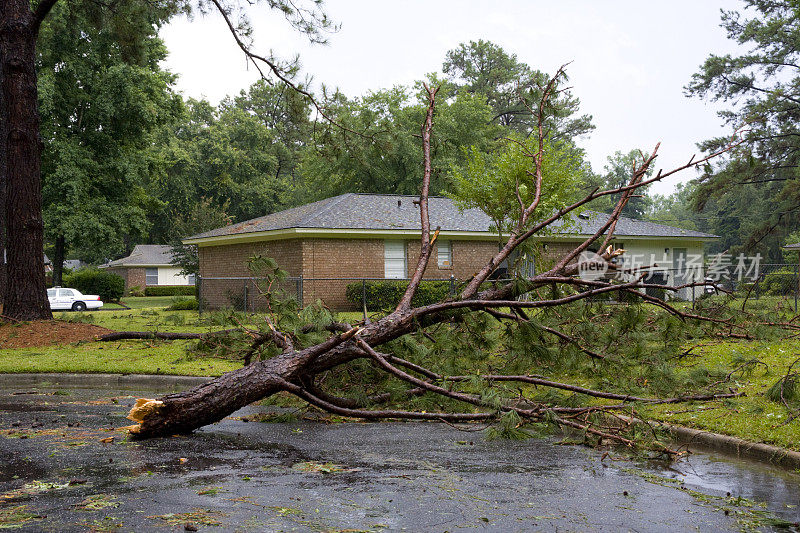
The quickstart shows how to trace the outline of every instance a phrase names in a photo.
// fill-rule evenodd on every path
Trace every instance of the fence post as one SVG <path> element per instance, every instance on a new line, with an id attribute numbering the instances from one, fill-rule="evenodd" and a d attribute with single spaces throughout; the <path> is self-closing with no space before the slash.
<path id="1" fill-rule="evenodd" d="M 243 285 L 243 299 L 244 297 L 243 304 L 243 311 L 247 313 L 248 307 L 248 289 L 247 285 L 248 281 L 246 279 Z"/>
<path id="2" fill-rule="evenodd" d="M 455 278 L 453 274 L 451 274 L 450 279 L 450 285 L 449 290 L 450 294 L 449 294 L 451 298 L 455 296 Z"/>
<path id="3" fill-rule="evenodd" d="M 798 292 L 800 292 L 800 265 L 799 263 L 796 267 L 796 274 L 797 284 L 796 282 L 797 289 L 795 290 L 794 307 L 795 314 L 797 314 L 798 308 Z"/>
<path id="4" fill-rule="evenodd" d="M 198 316 L 202 315 L 203 310 L 202 305 L 203 300 L 202 295 L 202 278 L 198 273 L 196 277 L 196 288 L 197 296 L 196 294 L 198 305 Z"/>
<path id="5" fill-rule="evenodd" d="M 303 274 L 301 273 L 296 283 L 297 286 L 298 300 L 300 308 L 304 308 L 304 283 Z"/>
<path id="6" fill-rule="evenodd" d="M 364 318 L 365 324 L 369 323 L 367 307 L 366 286 L 366 279 L 362 279 L 362 307 Z"/>

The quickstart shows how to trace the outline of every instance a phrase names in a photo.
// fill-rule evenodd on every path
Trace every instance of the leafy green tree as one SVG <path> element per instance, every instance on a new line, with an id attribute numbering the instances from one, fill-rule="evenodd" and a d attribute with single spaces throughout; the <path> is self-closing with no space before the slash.
<path id="1" fill-rule="evenodd" d="M 505 52 L 500 46 L 488 41 L 479 40 L 461 44 L 456 48 L 448 51 L 442 68 L 447 80 L 455 86 L 456 92 L 483 96 L 493 111 L 492 121 L 519 133 L 530 134 L 536 126 L 536 119 L 528 108 L 541 100 L 542 90 L 548 79 L 548 75 L 518 60 L 516 54 Z M 546 127 L 553 129 L 553 138 L 568 138 L 585 134 L 594 129 L 590 115 L 577 116 L 580 103 L 570 92 L 566 91 L 547 101 L 548 111 Z"/>
<path id="2" fill-rule="evenodd" d="M 0 5 L 0 251 L 7 260 L 0 269 L 0 287 L 5 315 L 17 319 L 39 319 L 52 317 L 46 296 L 43 259 L 44 229 L 42 211 L 40 122 L 37 89 L 37 45 L 42 25 L 59 0 L 4 0 Z M 137 30 L 146 29 L 149 24 L 128 23 L 138 18 L 127 16 L 132 13 L 149 13 L 159 20 L 166 20 L 169 13 L 189 10 L 193 3 L 189 0 L 110 0 L 102 3 L 92 0 L 74 0 L 70 4 L 86 15 L 87 20 L 110 20 L 120 49 L 124 54 L 137 51 Z M 313 97 L 289 78 L 296 68 L 296 62 L 283 63 L 271 55 L 260 55 L 251 49 L 252 29 L 237 0 L 198 0 L 197 7 L 202 11 L 213 9 L 221 15 L 247 60 L 255 65 L 263 77 L 271 75 L 308 98 Z M 313 42 L 325 42 L 324 33 L 334 27 L 321 8 L 322 0 L 311 0 L 308 4 L 294 0 L 264 0 L 267 7 L 280 12 L 295 30 L 305 35 Z M 56 70 L 70 66 L 65 60 L 54 65 Z"/>
<path id="3" fill-rule="evenodd" d="M 408 88 L 395 87 L 350 100 L 340 93 L 332 96 L 328 108 L 340 127 L 330 124 L 316 134 L 313 145 L 306 150 L 301 165 L 301 171 L 304 181 L 296 190 L 296 204 L 347 192 L 418 194 L 421 171 L 418 140 L 420 123 L 425 115 L 426 107 L 419 94 L 412 97 Z M 434 171 L 431 181 L 431 194 L 442 194 L 448 187 L 447 174 L 450 168 L 461 160 L 464 149 L 471 146 L 486 152 L 503 130 L 491 122 L 492 110 L 481 98 L 466 93 L 447 99 L 444 95 L 434 118 L 439 135 L 431 146 Z"/>
<path id="4" fill-rule="evenodd" d="M 667 195 L 656 194 L 650 197 L 650 201 L 645 219 L 656 223 L 678 227 L 683 229 L 705 231 L 703 221 L 699 219 L 699 215 L 692 209 L 691 198 L 694 193 L 695 183 L 689 182 L 688 184 L 678 183 L 674 193 Z"/>
<path id="5" fill-rule="evenodd" d="M 526 139 L 511 139 L 499 141 L 497 149 L 489 153 L 473 148 L 469 150 L 466 163 L 463 167 L 457 166 L 453 168 L 452 175 L 454 187 L 453 198 L 460 207 L 481 209 L 489 216 L 500 233 L 506 233 L 519 222 L 520 206 L 516 194 L 517 186 L 523 203 L 527 206 L 533 201 L 535 193 L 535 180 L 531 173 L 532 154 L 538 152 L 538 140 L 533 136 Z M 527 226 L 532 226 L 555 211 L 576 200 L 582 190 L 586 177 L 587 168 L 582 158 L 583 153 L 569 143 L 558 143 L 545 139 L 543 146 L 542 169 L 542 200 L 534 215 L 527 221 Z"/>
<path id="6" fill-rule="evenodd" d="M 592 185 L 604 189 L 613 189 L 623 187 L 630 181 L 636 162 L 640 162 L 648 156 L 635 149 L 627 153 L 617 151 L 613 156 L 608 156 L 604 174 L 589 180 Z M 646 194 L 647 187 L 642 187 L 627 203 L 622 212 L 622 216 L 637 219 L 644 219 L 652 203 L 652 199 Z M 609 213 L 614 207 L 619 199 L 620 195 L 610 195 L 601 198 L 591 204 L 592 209 Z M 652 166 L 646 174 L 648 178 L 653 174 Z"/>
<path id="7" fill-rule="evenodd" d="M 148 174 L 149 132 L 160 125 L 171 121 L 181 108 L 181 99 L 172 91 L 173 75 L 160 69 L 159 62 L 166 57 L 166 50 L 157 36 L 157 27 L 170 12 L 149 11 L 141 4 L 122 4 L 112 17 L 93 18 L 79 4 L 61 3 L 56 5 L 42 28 L 38 42 L 41 130 L 44 147 L 42 161 L 43 200 L 46 235 L 53 244 L 54 284 L 60 284 L 63 259 L 68 250 L 79 252 L 81 259 L 96 263 L 124 252 L 131 237 L 139 237 L 147 231 L 146 211 L 150 202 L 144 182 Z"/>
<path id="8" fill-rule="evenodd" d="M 709 218 L 721 216 L 715 232 L 728 238 L 731 234 L 730 247 L 752 253 L 760 252 L 773 260 L 780 260 L 780 246 L 786 234 L 795 229 L 800 221 L 800 182 L 797 170 L 800 166 L 800 77 L 798 73 L 800 26 L 797 2 L 786 0 L 745 0 L 743 12 L 722 11 L 722 24 L 730 38 L 749 50 L 738 55 L 710 55 L 687 87 L 687 94 L 727 103 L 730 107 L 719 114 L 725 123 L 741 131 L 745 142 L 714 167 L 708 166 L 693 195 L 694 207 Z M 701 146 L 706 150 L 715 150 L 730 142 L 726 137 L 706 141 Z"/>
<path id="9" fill-rule="evenodd" d="M 233 99 L 233 105 L 258 119 L 265 127 L 271 131 L 274 139 L 271 149 L 277 164 L 274 175 L 291 183 L 297 176 L 300 154 L 312 132 L 313 125 L 309 118 L 310 114 L 310 106 L 308 100 L 298 93 L 285 86 L 271 85 L 260 79 L 251 86 L 247 92 L 243 91 Z"/>
<path id="10" fill-rule="evenodd" d="M 225 98 L 217 108 L 204 101 L 189 100 L 181 119 L 157 131 L 153 145 L 154 154 L 148 189 L 159 199 L 148 215 L 153 227 L 149 238 L 155 242 L 170 242 L 188 235 L 183 217 L 194 210 L 214 210 L 222 216 L 238 220 L 247 220 L 281 209 L 290 202 L 295 184 L 300 154 L 311 128 L 308 103 L 293 91 L 258 82 L 235 98 Z"/>

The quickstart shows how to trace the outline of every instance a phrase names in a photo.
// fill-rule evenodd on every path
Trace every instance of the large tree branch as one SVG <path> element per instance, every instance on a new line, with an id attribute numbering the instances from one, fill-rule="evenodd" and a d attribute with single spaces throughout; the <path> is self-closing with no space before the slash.
<path id="1" fill-rule="evenodd" d="M 399 419 L 432 420 L 467 421 L 485 420 L 497 417 L 496 413 L 485 412 L 481 413 L 444 413 L 414 412 L 395 410 L 378 410 L 356 409 L 338 406 L 315 396 L 302 387 L 285 380 L 280 380 L 279 384 L 282 389 L 295 395 L 313 405 L 332 413 L 344 416 L 373 420 L 394 418 Z"/>
<path id="2" fill-rule="evenodd" d="M 472 392 L 453 390 L 459 376 L 444 377 L 421 365 L 378 352 L 375 348 L 420 329 L 452 320 L 475 311 L 493 311 L 497 317 L 505 313 L 500 308 L 511 309 L 522 315 L 521 310 L 556 307 L 614 291 L 632 292 L 648 303 L 661 306 L 670 313 L 687 318 L 695 317 L 638 291 L 654 285 L 641 282 L 641 276 L 634 281 L 616 284 L 603 281 L 582 280 L 571 276 L 578 270 L 568 260 L 546 273 L 535 276 L 522 286 L 511 282 L 480 291 L 482 282 L 526 239 L 593 200 L 611 194 L 622 195 L 612 214 L 593 237 L 595 241 L 605 234 L 607 243 L 613 234 L 619 214 L 632 194 L 641 187 L 687 168 L 702 164 L 733 146 L 733 140 L 725 148 L 698 161 L 691 159 L 687 164 L 645 180 L 646 172 L 653 160 L 655 152 L 635 169 L 627 185 L 602 191 L 596 189 L 580 200 L 535 223 L 528 218 L 513 229 L 506 244 L 479 273 L 473 277 L 459 299 L 416 308 L 411 307 L 413 288 L 404 295 L 404 305 L 375 322 L 334 334 L 319 344 L 302 349 L 294 349 L 294 343 L 284 343 L 284 351 L 276 356 L 228 373 L 190 391 L 167 395 L 158 400 L 140 400 L 129 416 L 140 423 L 131 430 L 141 436 L 169 435 L 191 430 L 221 419 L 243 406 L 280 391 L 290 392 L 323 409 L 347 416 L 367 418 L 402 418 L 444 420 L 486 420 L 511 411 L 526 420 L 550 421 L 630 445 L 632 441 L 602 427 L 587 417 L 593 406 L 577 409 L 548 406 L 527 400 L 522 396 L 497 400 Z M 323 393 L 315 388 L 315 380 L 321 373 L 360 358 L 369 358 L 382 372 L 413 386 L 407 394 L 429 393 L 474 406 L 479 413 L 415 413 L 406 411 L 358 409 L 347 399 Z M 429 88 L 429 106 L 423 131 L 424 174 L 420 202 L 422 256 L 429 255 L 418 262 L 417 275 L 412 280 L 415 287 L 420 283 L 436 237 L 431 237 L 427 203 L 430 174 L 430 136 L 436 93 Z M 689 396 L 663 400 L 602 391 L 555 382 L 538 376 L 510 376 L 503 378 L 487 372 L 484 377 L 494 381 L 515 381 L 533 386 L 546 386 L 619 402 L 624 406 L 630 402 L 687 401 L 707 396 Z M 575 294 L 543 300 L 521 301 L 514 299 L 518 292 L 537 288 L 548 284 L 566 284 L 578 289 Z M 536 154 L 530 154 L 539 164 L 531 174 L 539 183 L 542 179 L 541 160 L 545 156 L 542 141 L 547 134 L 540 124 L 540 143 Z M 218 0 L 212 0 L 224 16 L 240 46 L 248 52 Z M 556 86 L 552 79 L 551 90 L 545 90 L 539 114 L 543 115 L 545 103 Z M 530 210 L 541 209 L 541 183 Z M 251 53 L 247 56 L 255 63 L 270 64 L 267 59 Z M 567 341 L 566 334 L 554 330 L 547 332 Z M 573 259 L 579 252 L 585 241 L 572 250 Z M 387 394 L 378 394 L 382 402 Z M 613 406 L 596 407 L 611 410 Z"/>
<path id="3" fill-rule="evenodd" d="M 33 12 L 33 16 L 32 27 L 34 34 L 38 34 L 41 24 L 49 13 L 58 0 L 41 0 L 37 5 Z"/>
<path id="4" fill-rule="evenodd" d="M 210 0 L 214 5 L 225 21 L 237 45 L 247 58 L 254 66 L 263 79 L 270 80 L 261 67 L 262 63 L 282 82 L 296 92 L 306 98 L 323 118 L 330 123 L 335 125 L 342 130 L 352 133 L 361 137 L 366 137 L 364 134 L 351 129 L 345 126 L 333 118 L 317 100 L 311 92 L 302 88 L 301 86 L 293 82 L 287 74 L 279 66 L 276 62 L 262 55 L 253 52 L 250 48 L 242 39 L 228 12 L 222 5 L 219 0 Z"/>
<path id="5" fill-rule="evenodd" d="M 411 306 L 411 302 L 423 277 L 429 262 L 438 232 L 431 239 L 428 201 L 431 175 L 432 171 L 431 158 L 431 133 L 433 126 L 433 117 L 435 106 L 435 98 L 439 88 L 431 88 L 427 84 L 423 84 L 428 96 L 428 106 L 425 120 L 422 127 L 423 171 L 423 177 L 419 203 L 421 226 L 421 233 L 420 254 L 417 265 L 406 290 L 396 308 L 397 312 L 407 311 Z"/>

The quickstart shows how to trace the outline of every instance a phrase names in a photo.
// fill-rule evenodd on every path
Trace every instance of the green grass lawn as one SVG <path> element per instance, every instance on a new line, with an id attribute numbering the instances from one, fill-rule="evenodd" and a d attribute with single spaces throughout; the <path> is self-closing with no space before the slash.
<path id="1" fill-rule="evenodd" d="M 148 341 L 82 342 L 67 345 L 0 350 L 0 373 L 49 372 L 130 373 L 191 375 L 218 375 L 239 367 L 240 363 L 209 357 L 199 357 L 186 351 L 195 341 Z M 164 308 L 171 303 L 173 297 L 146 297 L 132 299 L 135 306 L 147 304 L 152 307 L 107 311 L 75 313 L 71 312 L 54 313 L 54 319 L 65 321 L 87 323 L 118 331 L 203 332 L 215 331 L 232 327 L 230 323 L 226 324 L 212 313 L 199 317 L 197 311 L 169 311 Z"/>
<path id="2" fill-rule="evenodd" d="M 133 309 L 158 308 L 165 308 L 170 306 L 177 297 L 171 296 L 153 296 L 149 297 L 145 296 L 146 297 L 124 297 L 121 301 L 126 306 Z M 182 297 L 184 300 L 190 297 Z"/>
<path id="3" fill-rule="evenodd" d="M 131 373 L 190 375 L 218 375 L 242 366 L 238 362 L 208 357 L 200 357 L 186 350 L 197 341 L 148 341 L 84 342 L 67 345 L 0 350 L 0 373 L 49 372 Z M 72 322 L 88 323 L 116 331 L 186 332 L 201 333 L 226 329 L 234 327 L 234 323 L 225 320 L 225 313 L 204 313 L 199 316 L 197 311 L 170 311 L 165 308 L 173 301 L 173 297 L 142 297 L 123 300 L 133 309 L 118 308 L 112 311 L 54 313 L 54 319 Z M 250 315 L 245 320 L 245 326 L 256 328 L 263 324 L 263 319 L 257 315 Z M 355 322 L 362 316 L 357 313 L 343 313 L 338 319 Z"/>
<path id="4" fill-rule="evenodd" d="M 77 343 L 72 345 L 28 348 L 12 350 L 0 350 L 0 373 L 56 372 L 166 374 L 197 376 L 215 376 L 240 367 L 239 363 L 211 358 L 192 358 L 187 356 L 186 346 L 190 341 L 174 341 L 170 342 L 150 341 L 123 341 L 114 343 L 94 342 Z"/>
<path id="5" fill-rule="evenodd" d="M 141 308 L 137 309 L 76 313 L 72 312 L 55 313 L 54 318 L 59 320 L 88 323 L 117 331 L 150 331 L 173 332 L 196 332 L 200 333 L 233 327 L 230 325 L 223 325 L 198 317 L 197 311 L 170 311 L 163 308 Z"/>
<path id="6" fill-rule="evenodd" d="M 696 355 L 685 358 L 680 364 L 681 368 L 689 372 L 694 365 L 701 363 L 708 368 L 717 368 L 729 371 L 749 360 L 757 360 L 746 373 L 737 373 L 733 385 L 747 396 L 719 402 L 696 403 L 691 405 L 666 405 L 643 411 L 663 421 L 735 436 L 749 440 L 769 443 L 800 451 L 800 419 L 790 421 L 792 414 L 785 406 L 768 399 L 764 394 L 775 382 L 785 375 L 791 364 L 800 357 L 800 340 L 786 340 L 745 342 L 724 342 L 711 346 L 702 347 L 695 351 Z"/>

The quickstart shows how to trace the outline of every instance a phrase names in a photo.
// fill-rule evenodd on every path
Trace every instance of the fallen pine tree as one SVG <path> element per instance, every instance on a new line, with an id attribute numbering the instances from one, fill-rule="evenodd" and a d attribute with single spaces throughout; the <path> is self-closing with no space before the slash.
<path id="1" fill-rule="evenodd" d="M 420 254 L 407 288 L 395 309 L 376 320 L 349 325 L 316 315 L 314 323 L 303 324 L 303 315 L 298 309 L 280 310 L 279 300 L 267 291 L 263 295 L 276 305 L 265 317 L 266 327 L 254 333 L 251 345 L 240 356 L 249 364 L 192 389 L 154 399 L 140 399 L 128 415 L 136 424 L 127 428 L 135 437 L 144 438 L 186 433 L 219 420 L 247 405 L 279 393 L 289 393 L 320 409 L 343 416 L 373 420 L 385 418 L 450 421 L 501 421 L 511 432 L 527 422 L 552 424 L 578 430 L 601 439 L 632 445 L 635 441 L 595 415 L 627 409 L 632 405 L 705 401 L 735 397 L 728 380 L 720 382 L 716 391 L 658 397 L 612 392 L 563 383 L 535 375 L 536 356 L 542 350 L 558 351 L 624 369 L 627 363 L 618 354 L 610 362 L 604 351 L 615 350 L 614 335 L 626 342 L 642 328 L 641 318 L 626 318 L 627 308 L 604 317 L 574 317 L 576 304 L 619 295 L 659 310 L 668 326 L 692 328 L 712 334 L 746 335 L 749 331 L 732 317 L 684 310 L 643 292 L 650 287 L 669 293 L 706 283 L 695 282 L 676 287 L 646 282 L 647 269 L 625 271 L 626 281 L 578 277 L 578 259 L 591 248 L 599 250 L 594 259 L 611 272 L 623 272 L 616 258 L 625 252 L 610 246 L 624 205 L 643 187 L 685 169 L 705 164 L 721 151 L 648 178 L 658 147 L 637 162 L 626 185 L 603 190 L 596 189 L 569 203 L 544 193 L 559 185 L 546 182 L 545 169 L 550 146 L 546 128 L 548 103 L 563 76 L 563 68 L 544 86 L 537 106 L 528 108 L 538 120 L 538 131 L 530 140 L 508 139 L 507 144 L 530 162 L 530 171 L 512 181 L 508 194 L 507 231 L 497 253 L 475 275 L 460 287 L 457 295 L 441 302 L 414 307 L 412 301 L 431 257 L 439 232 L 429 226 L 428 199 L 431 175 L 431 139 L 438 88 L 427 88 L 428 107 L 422 131 L 423 172 L 419 202 L 420 220 Z M 610 196 L 619 197 L 613 210 L 594 232 L 540 273 L 503 282 L 491 280 L 492 274 L 530 243 L 531 237 L 546 234 L 597 199 Z M 446 369 L 454 366 L 454 355 L 479 362 L 474 366 L 523 366 L 524 373 L 449 374 Z M 532 390 L 570 392 L 590 401 L 575 406 L 539 398 Z M 325 387 L 335 373 L 343 373 L 354 395 L 347 398 Z M 664 326 L 664 345 L 673 348 L 682 337 Z M 506 335 L 508 349 L 489 348 L 489 337 Z M 593 346 L 591 335 L 566 330 L 592 327 L 593 322 L 599 346 Z M 560 317 L 563 328 L 541 323 L 544 316 Z M 426 364 L 401 356 L 404 351 L 426 360 Z M 423 401 L 441 409 L 413 409 Z M 400 408 L 379 409 L 379 405 L 392 402 Z M 267 268 L 277 272 L 273 262 Z"/>

